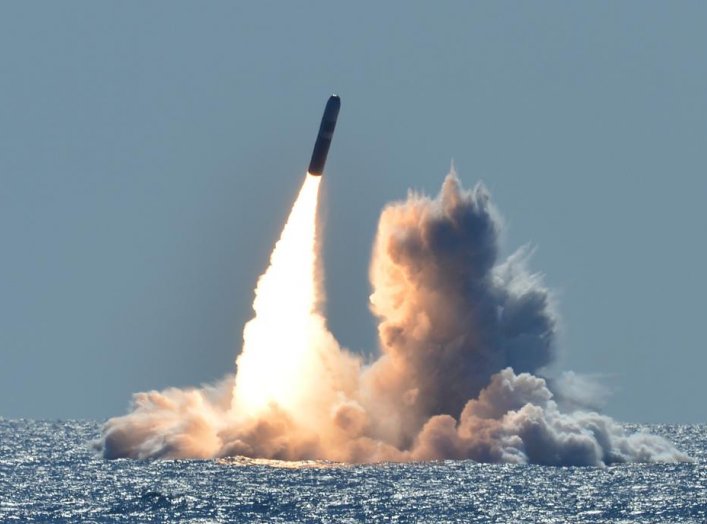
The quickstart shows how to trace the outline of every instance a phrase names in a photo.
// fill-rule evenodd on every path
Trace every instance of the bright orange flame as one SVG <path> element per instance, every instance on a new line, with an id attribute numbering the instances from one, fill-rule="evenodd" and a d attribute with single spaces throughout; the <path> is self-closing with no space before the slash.
<path id="1" fill-rule="evenodd" d="M 232 412 L 238 417 L 255 418 L 273 404 L 291 413 L 297 412 L 304 400 L 302 396 L 306 388 L 301 382 L 313 356 L 310 350 L 315 345 L 313 339 L 317 334 L 315 309 L 317 304 L 316 265 L 316 221 L 318 194 L 321 177 L 308 174 L 280 237 L 271 255 L 269 266 L 258 281 L 253 306 L 256 316 L 246 324 L 243 335 L 244 341 L 243 350 L 237 360 L 237 370 L 232 407 Z"/>

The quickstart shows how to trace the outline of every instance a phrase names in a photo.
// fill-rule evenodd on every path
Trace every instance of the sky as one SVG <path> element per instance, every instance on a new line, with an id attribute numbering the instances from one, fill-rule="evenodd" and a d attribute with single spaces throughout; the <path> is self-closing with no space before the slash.
<path id="1" fill-rule="evenodd" d="M 707 198 L 707 31 L 707 4 L 700 2 L 270 2 L 16 2 L 0 6 L 0 417 L 102 419 L 126 412 L 132 392 L 212 382 L 233 371 L 244 324 L 252 315 L 253 290 L 303 178 L 325 101 L 333 91 L 342 97 L 342 107 L 324 181 L 324 249 L 329 326 L 342 345 L 367 355 L 377 352 L 376 324 L 368 309 L 368 267 L 378 216 L 385 203 L 404 198 L 409 188 L 436 195 L 452 161 L 466 187 L 483 180 L 505 220 L 504 254 L 529 243 L 536 250 L 531 265 L 555 292 L 561 317 L 560 356 L 555 368 L 595 376 L 610 395 L 602 411 L 627 422 L 707 423 L 704 337 Z"/>

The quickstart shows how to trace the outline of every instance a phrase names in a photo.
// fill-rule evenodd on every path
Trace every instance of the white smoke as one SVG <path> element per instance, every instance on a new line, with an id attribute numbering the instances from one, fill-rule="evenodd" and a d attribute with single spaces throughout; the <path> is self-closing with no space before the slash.
<path id="1" fill-rule="evenodd" d="M 211 387 L 136 394 L 130 414 L 107 420 L 99 446 L 105 458 L 203 458 L 237 456 L 293 460 L 318 459 L 359 462 L 453 459 L 557 465 L 600 465 L 631 461 L 665 461 L 690 460 L 661 437 L 639 433 L 627 435 L 621 425 L 589 408 L 582 380 L 564 381 L 573 387 L 559 388 L 539 376 L 554 357 L 557 320 L 550 294 L 539 277 L 526 270 L 527 252 L 522 250 L 503 261 L 498 261 L 499 218 L 483 185 L 466 192 L 452 171 L 435 199 L 412 193 L 404 201 L 391 204 L 382 211 L 370 266 L 372 312 L 379 320 L 380 355 L 370 365 L 339 347 L 317 308 L 308 312 L 306 338 L 300 332 L 296 340 L 310 340 L 312 345 L 288 377 L 279 366 L 277 352 L 289 349 L 266 347 L 273 376 L 285 377 L 297 405 L 277 401 L 277 395 L 258 405 L 257 414 L 244 415 L 238 398 L 234 398 L 234 375 Z M 271 267 L 283 281 L 302 278 L 302 274 L 288 274 L 284 266 L 273 269 L 274 258 Z M 268 316 L 269 329 L 282 331 L 288 323 L 277 324 L 277 317 Z M 239 373 L 252 373 L 245 368 L 237 370 L 236 383 L 254 382 L 253 376 L 243 378 Z M 309 249 L 314 239 L 302 238 L 291 243 Z M 260 365 L 256 382 L 269 379 L 267 368 Z M 259 352 L 256 343 L 249 351 Z"/>

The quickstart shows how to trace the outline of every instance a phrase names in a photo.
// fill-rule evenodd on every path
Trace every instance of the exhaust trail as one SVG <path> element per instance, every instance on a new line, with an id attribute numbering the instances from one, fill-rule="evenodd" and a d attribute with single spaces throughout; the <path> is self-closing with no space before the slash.
<path id="1" fill-rule="evenodd" d="M 304 391 L 303 374 L 309 363 L 311 348 L 315 347 L 317 318 L 316 307 L 318 302 L 316 280 L 316 221 L 318 197 L 321 177 L 308 174 L 290 213 L 281 235 L 273 250 L 268 268 L 258 280 L 253 305 L 255 317 L 246 324 L 243 333 L 243 349 L 237 360 L 238 371 L 233 392 L 233 412 L 238 417 L 254 418 L 266 411 L 269 406 L 276 405 L 294 414 L 303 400 L 299 393 Z"/>

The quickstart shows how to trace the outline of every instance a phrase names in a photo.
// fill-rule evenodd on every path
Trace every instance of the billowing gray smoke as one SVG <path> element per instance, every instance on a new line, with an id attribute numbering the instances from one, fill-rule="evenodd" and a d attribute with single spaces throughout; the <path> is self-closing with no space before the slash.
<path id="1" fill-rule="evenodd" d="M 436 414 L 459 414 L 469 399 L 476 398 L 494 374 L 509 366 L 517 372 L 536 372 L 552 360 L 556 321 L 548 291 L 541 286 L 539 278 L 526 273 L 522 251 L 501 265 L 497 264 L 500 221 L 484 187 L 479 184 L 472 192 L 465 192 L 453 172 L 445 180 L 440 194 L 435 200 L 412 194 L 405 202 L 387 206 L 382 215 L 371 268 L 371 279 L 375 291 L 371 298 L 373 312 L 380 318 L 379 333 L 384 355 L 370 370 L 377 401 L 387 403 L 386 412 L 409 412 L 400 428 L 404 431 L 403 442 L 409 443 L 423 421 Z"/>
<path id="2" fill-rule="evenodd" d="M 453 459 L 557 465 L 601 465 L 619 462 L 690 460 L 660 437 L 644 434 L 627 435 L 621 426 L 609 418 L 571 402 L 557 403 L 549 382 L 539 376 L 553 358 L 557 322 L 550 295 L 538 276 L 527 272 L 525 252 L 521 250 L 504 261 L 498 261 L 499 218 L 483 185 L 466 192 L 454 172 L 449 174 L 435 199 L 411 193 L 405 201 L 388 205 L 381 214 L 370 270 L 372 288 L 371 309 L 379 320 L 380 356 L 369 364 L 338 346 L 318 311 L 312 312 L 313 345 L 300 382 L 308 391 L 299 398 L 312 399 L 298 409 L 272 404 L 255 417 L 234 413 L 233 376 L 214 387 L 186 390 L 173 389 L 135 395 L 133 412 L 107 421 L 99 445 L 105 457 L 200 458 L 240 455 L 291 460 L 312 459 L 357 462 Z"/>

